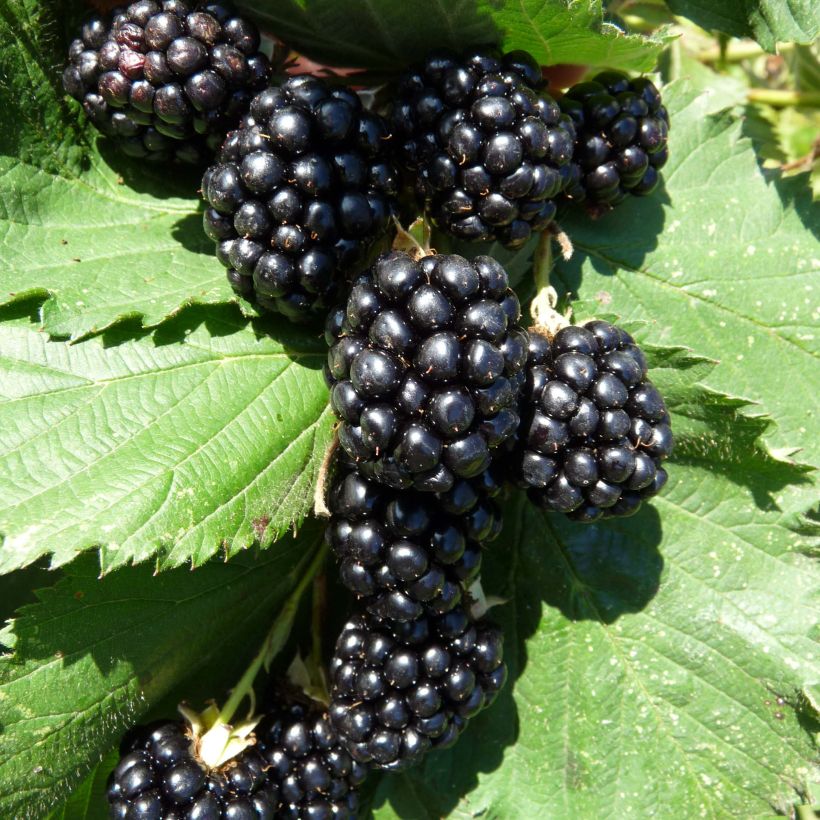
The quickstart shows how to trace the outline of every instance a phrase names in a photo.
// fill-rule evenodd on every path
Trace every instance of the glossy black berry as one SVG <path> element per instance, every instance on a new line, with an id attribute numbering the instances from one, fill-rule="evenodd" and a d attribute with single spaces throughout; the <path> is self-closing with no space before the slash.
<path id="1" fill-rule="evenodd" d="M 460 480 L 453 489 L 439 497 L 422 491 L 391 489 L 359 474 L 350 460 L 340 457 L 328 495 L 331 518 L 326 530 L 326 539 L 339 561 L 341 581 L 361 600 L 363 605 L 371 614 L 396 621 L 411 621 L 427 613 L 440 614 L 455 607 L 480 572 L 482 542 L 490 541 L 499 534 L 501 526 L 500 510 L 483 488 L 466 479 Z M 382 436 L 393 420 L 391 407 L 374 407 L 375 424 L 369 417 L 361 420 L 362 438 L 372 440 L 373 436 Z M 452 493 L 461 492 L 461 504 L 453 505 Z"/>
<path id="2" fill-rule="evenodd" d="M 398 180 L 387 154 L 390 135 L 385 121 L 364 109 L 357 95 L 344 88 L 333 88 L 313 76 L 298 75 L 257 95 L 250 104 L 250 114 L 226 141 L 215 163 L 203 176 L 202 193 L 213 209 L 233 221 L 233 231 L 220 241 L 253 238 L 265 251 L 250 265 L 237 265 L 228 257 L 228 278 L 237 294 L 264 308 L 281 312 L 293 320 L 304 321 L 325 313 L 344 283 L 349 270 L 366 256 L 374 243 L 386 234 L 395 205 Z M 385 349 L 398 352 L 412 342 L 412 329 L 387 322 L 388 316 L 375 331 L 385 343 Z M 209 231 L 208 216 L 204 228 Z"/>
<path id="3" fill-rule="evenodd" d="M 667 150 L 669 119 L 657 88 L 646 78 L 630 79 L 620 72 L 609 71 L 598 74 L 593 80 L 572 87 L 560 101 L 561 110 L 573 120 L 576 135 L 573 163 L 567 171 L 566 197 L 575 201 L 588 201 L 594 204 L 616 205 L 630 194 L 643 196 L 652 193 L 660 182 L 658 172 L 668 160 Z"/>
<path id="4" fill-rule="evenodd" d="M 447 53 L 432 53 L 425 63 L 401 77 L 392 117 L 400 161 L 416 181 L 417 193 L 431 219 L 444 230 L 463 240 L 497 240 L 512 248 L 524 244 L 533 231 L 541 231 L 552 221 L 556 208 L 554 203 L 568 175 L 575 134 L 572 119 L 562 114 L 557 104 L 541 90 L 541 71 L 533 58 L 522 51 L 501 55 L 484 49 L 458 57 Z"/>
<path id="5" fill-rule="evenodd" d="M 358 789 L 368 773 L 367 765 L 352 758 L 340 743 L 337 733 L 327 715 L 319 706 L 289 693 L 274 696 L 271 708 L 256 728 L 257 750 L 262 759 L 266 776 L 280 794 L 274 817 L 301 820 L 305 818 L 343 818 L 351 820 L 357 816 L 359 804 Z"/>
<path id="6" fill-rule="evenodd" d="M 209 4 L 191 5 L 175 0 L 157 4 L 151 0 L 139 0 L 126 8 L 113 11 L 108 21 L 96 16 L 86 23 L 69 48 L 69 63 L 63 73 L 63 87 L 68 94 L 78 100 L 96 127 L 115 141 L 127 155 L 141 159 L 202 164 L 210 160 L 227 135 L 247 112 L 252 94 L 266 86 L 272 71 L 269 59 L 259 51 L 259 34 L 252 23 Z"/>
<path id="7" fill-rule="evenodd" d="M 506 680 L 506 668 L 503 663 L 503 642 L 500 630 L 483 621 L 474 621 L 460 605 L 441 616 L 425 616 L 408 623 L 398 623 L 366 613 L 356 614 L 345 626 L 338 640 L 331 666 L 331 700 L 329 715 L 342 745 L 354 759 L 385 769 L 399 769 L 416 762 L 430 749 L 449 746 L 462 731 L 468 719 L 493 701 Z"/>
<path id="8" fill-rule="evenodd" d="M 207 769 L 195 756 L 194 745 L 184 725 L 174 720 L 135 728 L 127 735 L 121 747 L 121 758 L 109 778 L 107 790 L 111 818 L 164 818 L 180 816 L 206 818 L 249 818 L 253 820 L 269 820 L 280 815 L 280 785 L 268 775 L 266 761 L 259 746 L 250 746 L 218 770 Z"/>
<path id="9" fill-rule="evenodd" d="M 520 312 L 516 295 L 508 288 L 506 271 L 490 257 L 478 257 L 471 262 L 459 256 L 432 255 L 416 261 L 401 251 L 381 256 L 371 270 L 354 281 L 340 323 L 332 313 L 329 339 L 335 339 L 328 356 L 327 376 L 332 386 L 331 403 L 342 424 L 339 435 L 341 445 L 363 474 L 391 487 L 447 492 L 457 477 L 474 478 L 487 471 L 493 452 L 513 435 L 518 422 L 517 399 L 526 359 L 527 334 L 518 324 Z"/>
<path id="10" fill-rule="evenodd" d="M 658 493 L 667 480 L 662 463 L 671 452 L 673 443 L 669 416 L 662 396 L 647 377 L 646 358 L 631 336 L 621 329 L 602 320 L 561 329 L 550 342 L 547 337 L 531 329 L 528 369 L 520 411 L 521 422 L 512 460 L 511 480 L 530 491 L 532 500 L 547 509 L 566 513 L 579 520 L 590 522 L 604 517 L 630 515 L 638 509 L 642 500 Z"/>

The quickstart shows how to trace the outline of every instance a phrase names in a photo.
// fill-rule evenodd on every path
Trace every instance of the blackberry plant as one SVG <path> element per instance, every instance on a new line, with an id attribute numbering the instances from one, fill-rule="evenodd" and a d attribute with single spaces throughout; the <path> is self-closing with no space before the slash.
<path id="1" fill-rule="evenodd" d="M 355 280 L 343 312 L 331 313 L 328 337 L 336 339 L 328 355 L 326 376 L 331 388 L 330 404 L 341 421 L 338 441 L 362 473 L 392 487 L 444 492 L 452 487 L 457 477 L 472 478 L 489 469 L 493 450 L 513 435 L 518 423 L 517 398 L 526 359 L 527 334 L 519 325 L 520 306 L 503 267 L 491 257 L 477 256 L 472 262 L 455 255 L 429 255 L 417 260 L 402 251 L 381 256 L 369 272 Z"/>
<path id="2" fill-rule="evenodd" d="M 556 212 L 555 198 L 561 193 L 573 154 L 574 126 L 551 97 L 540 90 L 543 84 L 540 67 L 531 55 L 518 50 L 504 55 L 487 49 L 469 52 L 462 57 L 439 51 L 400 79 L 391 118 L 402 163 L 415 177 L 417 193 L 432 221 L 443 230 L 465 241 L 496 239 L 508 247 L 522 246 L 533 232 L 549 226 Z"/>
<path id="3" fill-rule="evenodd" d="M 111 137 L 123 152 L 135 158 L 151 160 L 178 160 L 198 165 L 210 160 L 228 133 L 247 112 L 252 95 L 266 86 L 273 70 L 268 57 L 260 51 L 260 35 L 255 25 L 220 3 L 187 4 L 181 0 L 139 0 L 125 8 L 115 9 L 107 19 L 98 15 L 89 18 L 69 48 L 69 63 L 63 73 L 63 87 L 70 96 L 82 103 L 85 114 L 101 132 Z"/>
<path id="4" fill-rule="evenodd" d="M 204 231 L 216 244 L 217 259 L 228 269 L 228 280 L 236 293 L 266 309 L 278 311 L 293 320 L 306 320 L 319 315 L 333 303 L 343 282 L 376 241 L 384 236 L 396 207 L 397 175 L 387 149 L 391 134 L 383 118 L 364 109 L 358 95 L 346 87 L 331 87 L 314 76 L 298 75 L 255 96 L 249 115 L 225 142 L 216 162 L 203 176 L 202 193 L 209 206 L 204 213 Z"/>
<path id="5" fill-rule="evenodd" d="M 535 329 L 531 329 L 526 382 L 522 399 L 520 430 L 514 453 L 511 476 L 518 485 L 529 489 L 530 498 L 544 508 L 569 514 L 573 519 L 590 522 L 606 517 L 631 515 L 644 500 L 660 492 L 668 478 L 662 462 L 671 453 L 673 441 L 669 416 L 664 400 L 647 376 L 646 357 L 627 332 L 604 321 L 590 321 L 581 326 L 567 326 L 558 331 L 552 340 Z"/>
<path id="6" fill-rule="evenodd" d="M 813 4 L 742 0 L 455 2 L 360 1 L 243 3 L 263 32 L 287 37 L 290 59 L 273 86 L 230 85 L 219 66 L 252 80 L 254 59 L 235 14 L 181 0 L 142 2 L 90 24 L 72 49 L 66 79 L 113 138 L 104 138 L 60 85 L 80 3 L 10 0 L 0 15 L 0 469 L 0 655 L 0 818 L 232 818 L 606 818 L 648 813 L 658 817 L 812 817 L 820 802 L 815 785 L 817 690 L 814 533 L 820 417 L 815 411 L 818 101 Z M 185 168 L 142 160 L 201 157 L 228 142 L 201 187 Z M 119 738 L 181 701 L 204 705 L 202 713 L 132 731 L 120 756 Z M 471 718 L 506 677 L 498 631 L 481 619 L 488 611 L 502 628 L 510 680 L 490 710 Z M 642 328 L 636 342 L 607 323 L 567 325 L 568 312 Z M 203 105 L 223 82 L 226 105 L 238 94 L 241 112 L 195 106 L 188 84 Z M 362 275 L 391 242 L 399 249 L 424 245 Z M 286 679 L 311 701 L 284 691 L 265 701 L 268 681 Z M 517 297 L 531 305 L 532 335 L 519 326 Z M 164 32 L 169 43 L 140 51 L 139 41 Z M 181 98 L 190 109 L 180 124 L 167 120 Z M 115 140 L 141 159 L 115 161 Z M 204 699 L 227 690 L 222 709 Z M 297 327 L 283 313 L 318 321 Z M 554 141 L 539 159 L 544 128 Z M 571 142 L 572 158 L 551 150 Z"/>
<path id="7" fill-rule="evenodd" d="M 576 140 L 570 177 L 564 194 L 572 200 L 616 205 L 630 194 L 640 196 L 651 194 L 660 183 L 659 171 L 668 161 L 668 135 L 669 117 L 658 90 L 645 76 L 632 79 L 620 72 L 608 71 L 597 74 L 592 80 L 573 86 L 560 101 L 561 110 L 571 118 L 575 126 Z"/>
<path id="8" fill-rule="evenodd" d="M 469 719 L 491 703 L 506 680 L 507 671 L 503 661 L 503 641 L 500 631 L 482 620 L 474 621 L 461 605 L 443 616 L 425 616 L 408 623 L 398 623 L 365 613 L 356 614 L 345 626 L 338 640 L 331 666 L 331 703 L 329 713 L 341 742 L 354 759 L 388 769 L 401 769 L 419 760 L 432 748 L 446 748 L 454 743 Z"/>

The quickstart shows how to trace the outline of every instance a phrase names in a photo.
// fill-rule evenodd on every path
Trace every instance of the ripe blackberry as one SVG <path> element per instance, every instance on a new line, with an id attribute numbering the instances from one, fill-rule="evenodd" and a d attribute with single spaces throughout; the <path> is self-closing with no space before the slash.
<path id="1" fill-rule="evenodd" d="M 280 789 L 266 774 L 267 763 L 256 748 L 250 747 L 217 771 L 208 771 L 195 755 L 192 740 L 181 721 L 165 721 L 138 728 L 127 736 L 121 749 L 122 757 L 108 779 L 109 817 L 131 820 L 181 820 L 185 818 L 247 818 L 251 820 L 269 820 L 276 815 Z"/>
<path id="2" fill-rule="evenodd" d="M 463 589 L 469 587 L 480 572 L 482 543 L 497 536 L 501 526 L 500 510 L 491 500 L 484 498 L 463 479 L 441 500 L 429 493 L 389 489 L 363 477 L 349 464 L 340 464 L 329 493 L 329 505 L 332 515 L 326 531 L 326 539 L 340 561 L 340 577 L 345 586 L 361 599 L 369 612 L 380 617 L 398 621 L 411 621 L 426 613 L 443 614 L 461 602 Z"/>
<path id="3" fill-rule="evenodd" d="M 204 213 L 204 230 L 217 246 L 217 256 L 228 270 L 228 278 L 236 294 L 294 319 L 305 319 L 325 309 L 334 299 L 346 272 L 385 234 L 396 205 L 397 175 L 385 149 L 390 134 L 383 118 L 364 110 L 358 95 L 346 88 L 331 88 L 318 78 L 300 74 L 256 96 L 251 105 L 251 113 L 226 141 L 215 165 L 206 170 L 201 189 L 210 206 Z"/>
<path id="4" fill-rule="evenodd" d="M 506 668 L 502 661 L 503 639 L 499 630 L 483 621 L 473 621 L 461 606 L 442 616 L 421 618 L 413 622 L 400 624 L 363 613 L 355 615 L 345 626 L 338 640 L 331 666 L 331 703 L 329 713 L 341 743 L 355 759 L 381 768 L 398 769 L 415 762 L 431 748 L 444 748 L 453 744 L 469 718 L 491 703 L 506 680 Z"/>
<path id="5" fill-rule="evenodd" d="M 628 194 L 645 195 L 652 193 L 659 183 L 659 170 L 666 164 L 669 120 L 659 92 L 650 80 L 643 78 L 630 79 L 620 72 L 608 71 L 598 74 L 593 80 L 573 86 L 560 101 L 561 109 L 574 121 L 576 132 L 576 145 L 571 179 L 564 193 L 573 200 L 614 205 L 624 200 Z"/>
<path id="6" fill-rule="evenodd" d="M 338 440 L 362 473 L 392 487 L 444 492 L 452 487 L 456 477 L 472 478 L 487 470 L 493 450 L 513 435 L 518 424 L 517 397 L 526 358 L 527 334 L 519 325 L 520 305 L 500 264 L 486 255 L 470 261 L 455 255 L 429 255 L 417 261 L 401 251 L 382 255 L 370 271 L 354 281 L 343 317 L 339 310 L 330 314 L 327 336 L 336 339 L 329 352 L 326 373 L 331 390 L 331 407 L 342 421 Z"/>
<path id="7" fill-rule="evenodd" d="M 63 73 L 63 89 L 82 104 L 85 112 L 99 130 L 113 139 L 128 156 L 153 160 L 176 160 L 198 164 L 208 160 L 247 111 L 252 94 L 266 86 L 272 71 L 268 58 L 259 51 L 260 34 L 253 24 L 217 2 L 191 5 L 178 0 L 139 0 L 125 8 L 115 8 L 107 22 L 97 15 L 89 19 L 69 48 L 69 63 Z"/>
<path id="8" fill-rule="evenodd" d="M 628 333 L 604 321 L 591 321 L 582 326 L 565 327 L 556 334 L 551 344 L 545 336 L 531 329 L 527 380 L 522 401 L 522 420 L 513 468 L 514 482 L 530 490 L 530 498 L 544 508 L 569 514 L 572 519 L 590 522 L 603 517 L 626 516 L 636 512 L 642 500 L 658 493 L 668 480 L 661 463 L 671 453 L 673 442 L 669 416 L 661 395 L 648 378 L 645 356 Z"/>
<path id="9" fill-rule="evenodd" d="M 359 803 L 358 788 L 364 780 L 368 770 L 366 765 L 353 759 L 341 746 L 336 733 L 327 716 L 321 713 L 316 706 L 294 700 L 289 695 L 288 702 L 282 703 L 266 716 L 256 728 L 257 748 L 263 757 L 266 775 L 273 787 L 278 789 L 279 804 L 275 814 L 276 819 L 345 820 L 357 817 Z"/>
<path id="10" fill-rule="evenodd" d="M 542 85 L 541 70 L 529 53 L 517 51 L 501 56 L 490 50 L 477 50 L 460 58 L 448 53 L 433 53 L 423 65 L 401 77 L 392 120 L 402 164 L 416 175 L 418 194 L 434 224 L 462 240 L 496 240 L 511 248 L 526 243 L 532 231 L 541 231 L 552 221 L 556 208 L 554 200 L 560 193 L 573 151 L 574 127 L 551 97 L 538 90 Z"/>

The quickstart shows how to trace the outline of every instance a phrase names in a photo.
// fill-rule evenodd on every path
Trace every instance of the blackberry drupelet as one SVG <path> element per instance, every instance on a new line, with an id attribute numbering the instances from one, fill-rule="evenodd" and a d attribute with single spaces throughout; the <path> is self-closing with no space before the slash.
<path id="1" fill-rule="evenodd" d="M 554 201 L 561 191 L 570 166 L 575 134 L 573 125 L 550 96 L 539 91 L 542 81 L 540 68 L 528 53 L 517 51 L 501 56 L 490 50 L 478 50 L 459 58 L 448 53 L 433 53 L 422 66 L 403 75 L 391 117 L 402 164 L 416 176 L 419 197 L 433 222 L 444 231 L 464 240 L 497 240 L 511 248 L 524 244 L 533 232 L 542 230 L 552 221 L 556 208 Z"/>
<path id="2" fill-rule="evenodd" d="M 326 531 L 326 539 L 340 561 L 340 577 L 345 586 L 361 599 L 364 607 L 373 615 L 397 621 L 411 621 L 425 614 L 441 614 L 454 608 L 462 599 L 463 589 L 468 588 L 480 572 L 482 543 L 494 539 L 501 530 L 501 514 L 496 504 L 471 486 L 469 480 L 463 479 L 441 499 L 431 494 L 407 490 L 392 490 L 362 476 L 349 464 L 339 464 L 329 494 L 329 505 L 332 515 Z"/>
<path id="3" fill-rule="evenodd" d="M 62 74 L 65 92 L 80 102 L 87 116 L 101 132 L 111 137 L 128 156 L 153 160 L 177 160 L 197 164 L 209 161 L 228 133 L 247 112 L 252 95 L 267 85 L 273 67 L 260 49 L 260 34 L 254 25 L 219 3 L 190 4 L 177 0 L 139 0 L 125 8 L 115 9 L 107 22 L 97 15 L 89 19 L 69 48 L 69 63 Z"/>
<path id="4" fill-rule="evenodd" d="M 336 340 L 329 351 L 326 374 L 331 390 L 331 406 L 340 419 L 339 442 L 362 474 L 389 486 L 437 492 L 449 491 L 457 477 L 476 478 L 489 467 L 493 450 L 513 436 L 518 425 L 517 398 L 526 359 L 527 333 L 519 325 L 520 305 L 499 262 L 482 255 L 471 262 L 457 255 L 429 255 L 417 261 L 404 252 L 391 252 L 380 257 L 370 271 L 355 280 L 344 310 L 329 314 L 327 337 Z"/>
<path id="5" fill-rule="evenodd" d="M 268 777 L 265 770 L 268 765 L 256 748 L 250 747 L 217 771 L 209 771 L 196 759 L 192 741 L 181 721 L 165 721 L 134 729 L 125 739 L 121 748 L 122 756 L 108 780 L 109 817 L 131 820 L 181 820 L 185 818 L 215 819 L 220 818 L 247 818 L 251 820 L 270 820 L 276 815 L 280 789 Z"/>
<path id="6" fill-rule="evenodd" d="M 295 320 L 305 320 L 325 310 L 334 300 L 348 270 L 365 256 L 374 242 L 385 235 L 396 206 L 397 174 L 386 151 L 390 133 L 383 118 L 364 110 L 358 95 L 344 87 L 331 88 L 316 77 L 298 75 L 256 96 L 242 125 L 227 138 L 216 163 L 203 176 L 202 192 L 210 207 L 204 212 L 204 230 L 216 244 L 218 258 L 228 270 L 228 278 L 236 293 L 266 309 L 275 310 Z"/>
<path id="7" fill-rule="evenodd" d="M 616 205 L 630 195 L 645 195 L 652 193 L 659 183 L 659 171 L 668 159 L 668 133 L 669 119 L 659 92 L 650 80 L 643 78 L 630 79 L 620 72 L 609 71 L 598 74 L 593 80 L 573 86 L 560 101 L 561 109 L 575 122 L 576 144 L 571 178 L 565 190 L 566 196 L 573 200 Z"/>
<path id="8" fill-rule="evenodd" d="M 358 788 L 366 777 L 368 769 L 366 765 L 353 759 L 340 745 L 336 732 L 326 714 L 321 713 L 315 704 L 304 703 L 289 696 L 286 701 L 266 715 L 256 729 L 257 747 L 264 760 L 266 775 L 273 787 L 278 789 L 279 802 L 275 817 L 280 820 L 351 820 L 357 816 L 359 803 Z"/>
<path id="9" fill-rule="evenodd" d="M 672 449 L 673 441 L 668 412 L 660 394 L 647 377 L 646 357 L 628 333 L 604 321 L 591 321 L 582 326 L 568 326 L 557 332 L 551 344 L 545 336 L 531 328 L 527 381 L 521 408 L 522 421 L 512 469 L 514 482 L 530 490 L 530 498 L 545 509 L 566 513 L 573 519 L 589 522 L 605 517 L 630 515 L 637 510 L 643 500 L 657 494 L 667 482 L 667 474 L 661 465 Z"/>
<path id="10" fill-rule="evenodd" d="M 444 748 L 453 744 L 469 719 L 493 701 L 506 679 L 506 668 L 503 663 L 503 640 L 499 629 L 483 621 L 473 621 L 461 606 L 444 615 L 424 618 L 404 624 L 379 619 L 366 613 L 357 614 L 346 624 L 338 640 L 331 666 L 331 703 L 329 712 L 342 744 L 354 758 L 380 768 L 399 769 L 416 762 L 431 748 Z"/>

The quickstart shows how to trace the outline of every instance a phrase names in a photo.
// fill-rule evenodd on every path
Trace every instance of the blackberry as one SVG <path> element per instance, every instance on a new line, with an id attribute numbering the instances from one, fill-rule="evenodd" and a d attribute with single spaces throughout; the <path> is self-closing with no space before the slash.
<path id="1" fill-rule="evenodd" d="M 488 468 L 493 450 L 513 435 L 518 424 L 517 399 L 526 359 L 527 333 L 519 325 L 520 305 L 499 262 L 482 255 L 471 262 L 457 255 L 429 255 L 417 261 L 401 251 L 382 255 L 370 271 L 355 280 L 344 311 L 335 311 L 329 316 L 327 338 L 336 340 L 329 351 L 326 374 L 331 390 L 331 406 L 340 419 L 339 442 L 363 474 L 391 487 L 446 492 L 458 477 L 475 478 Z"/>
<path id="2" fill-rule="evenodd" d="M 272 69 L 269 59 L 259 50 L 260 34 L 253 24 L 217 2 L 190 6 L 180 0 L 139 0 L 125 8 L 115 9 L 107 21 L 98 16 L 90 17 L 69 49 L 69 63 L 63 73 L 63 89 L 82 104 L 86 115 L 101 132 L 110 136 L 128 156 L 151 160 L 177 160 L 197 164 L 207 161 L 247 111 L 252 94 L 267 85 Z"/>
<path id="3" fill-rule="evenodd" d="M 630 79 L 620 72 L 609 71 L 598 74 L 593 80 L 573 86 L 560 101 L 561 109 L 575 122 L 576 144 L 571 178 L 566 188 L 566 196 L 574 200 L 614 205 L 624 200 L 628 194 L 645 195 L 652 193 L 659 183 L 659 171 L 668 159 L 668 133 L 669 119 L 658 90 L 648 78 Z"/>
<path id="4" fill-rule="evenodd" d="M 359 805 L 358 788 L 365 779 L 368 769 L 366 765 L 353 759 L 341 746 L 336 733 L 327 716 L 319 711 L 316 705 L 294 701 L 290 695 L 287 700 L 265 716 L 256 729 L 257 747 L 264 760 L 265 773 L 273 787 L 278 789 L 279 804 L 275 814 L 276 819 L 344 820 L 357 817 Z"/>
<path id="5" fill-rule="evenodd" d="M 255 747 L 250 747 L 217 771 L 208 771 L 195 755 L 192 740 L 181 721 L 165 721 L 137 728 L 127 736 L 121 749 L 122 756 L 108 780 L 109 817 L 131 820 L 181 820 L 185 818 L 242 818 L 268 820 L 276 815 L 280 789 L 266 774 L 267 762 Z"/>
<path id="6" fill-rule="evenodd" d="M 333 302 L 346 272 L 386 233 L 396 206 L 397 174 L 387 154 L 389 131 L 383 118 L 364 109 L 358 96 L 348 88 L 330 87 L 318 78 L 299 74 L 255 97 L 241 127 L 228 137 L 215 164 L 205 172 L 201 190 L 209 205 L 204 214 L 204 231 L 217 245 L 217 257 L 228 270 L 228 279 L 237 295 L 296 320 L 311 318 Z"/>
<path id="7" fill-rule="evenodd" d="M 380 768 L 399 769 L 417 761 L 431 748 L 444 748 L 453 744 L 469 718 L 491 703 L 506 680 L 506 668 L 503 663 L 503 639 L 499 630 L 483 621 L 473 621 L 461 606 L 444 615 L 433 617 L 426 616 L 409 623 L 400 624 L 363 613 L 355 615 L 345 626 L 338 640 L 331 666 L 331 702 L 329 713 L 341 742 L 353 758 Z"/>
<path id="8" fill-rule="evenodd" d="M 429 56 L 424 64 L 402 76 L 391 118 L 402 164 L 416 176 L 418 193 L 430 218 L 439 228 L 462 240 L 496 240 L 511 248 L 524 244 L 533 232 L 543 230 L 552 220 L 556 210 L 555 199 L 562 189 L 573 151 L 574 126 L 551 97 L 539 90 L 542 86 L 541 69 L 528 53 L 517 51 L 502 56 L 491 50 L 478 50 L 460 57 L 439 51 Z"/>
<path id="9" fill-rule="evenodd" d="M 637 510 L 643 500 L 660 492 L 668 478 L 661 462 L 671 453 L 673 442 L 670 420 L 663 398 L 647 377 L 646 357 L 628 333 L 604 321 L 591 321 L 582 326 L 568 326 L 557 332 L 551 344 L 545 336 L 531 329 L 527 378 L 521 410 L 522 420 L 512 471 L 514 483 L 529 489 L 531 499 L 546 509 L 566 513 L 573 519 L 590 522 L 601 518 L 630 515 Z"/>
<path id="10" fill-rule="evenodd" d="M 469 587 L 480 572 L 482 543 L 497 536 L 501 526 L 500 509 L 470 486 L 469 480 L 462 480 L 441 500 L 429 493 L 388 489 L 358 474 L 353 466 L 340 464 L 329 494 L 329 505 L 332 515 L 326 531 L 326 539 L 340 561 L 340 577 L 345 586 L 362 599 L 367 610 L 377 616 L 397 621 L 411 621 L 426 613 L 441 614 L 454 608 L 461 601 L 463 588 Z"/>

